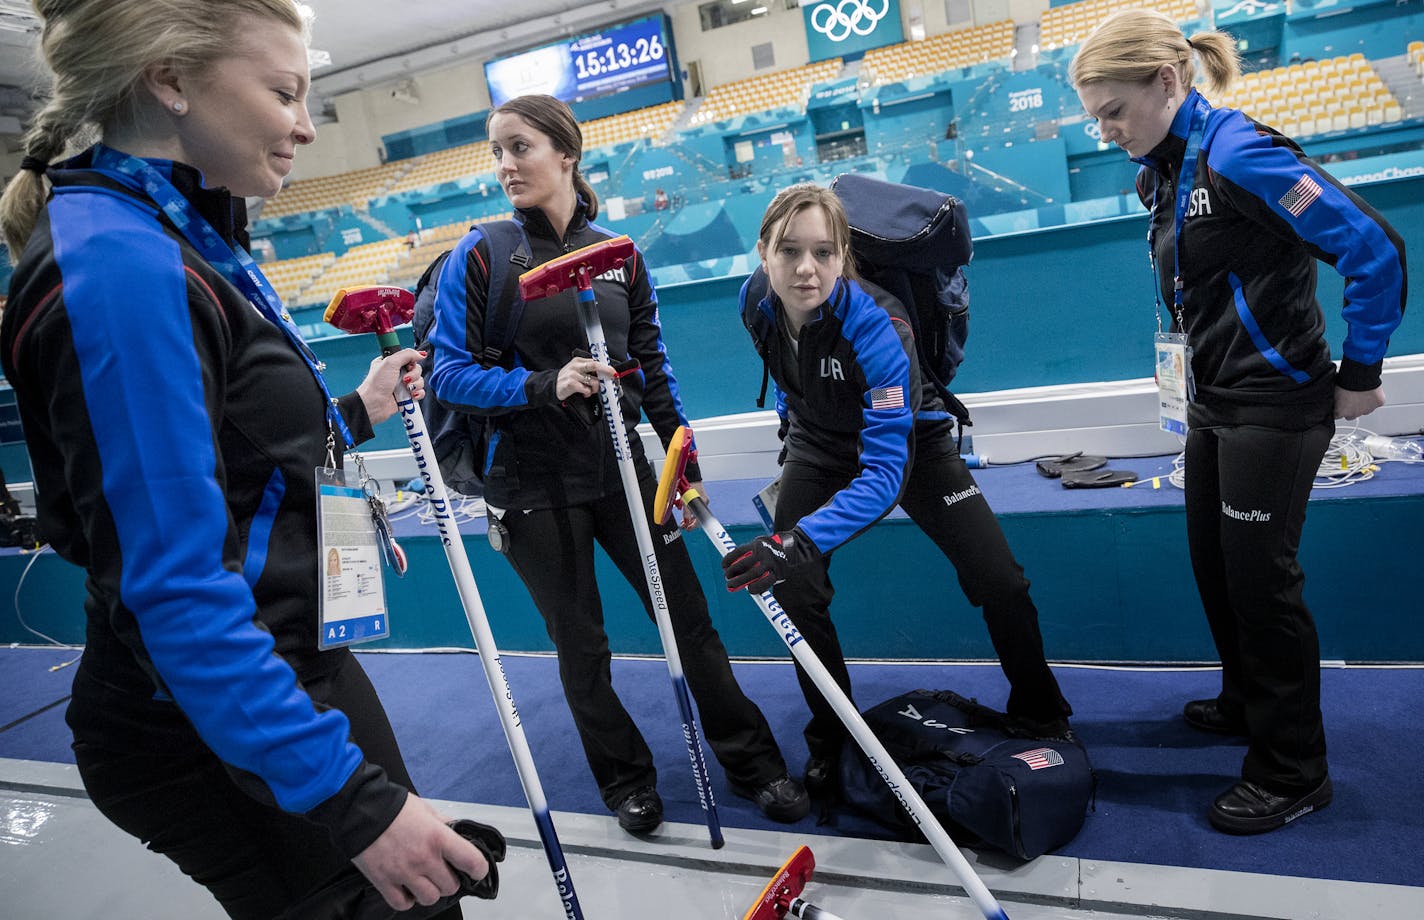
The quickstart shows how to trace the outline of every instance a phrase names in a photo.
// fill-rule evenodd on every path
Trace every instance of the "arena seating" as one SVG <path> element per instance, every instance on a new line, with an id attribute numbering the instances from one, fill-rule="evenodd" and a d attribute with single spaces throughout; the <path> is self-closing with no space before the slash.
<path id="1" fill-rule="evenodd" d="M 263 207 L 260 219 L 267 219 L 347 205 L 362 205 L 382 191 L 399 172 L 395 163 L 312 179 L 293 181 Z"/>
<path id="2" fill-rule="evenodd" d="M 1080 0 L 1080 2 L 1049 8 L 1041 16 L 1040 47 L 1047 51 L 1079 43 L 1109 14 L 1120 9 L 1145 7 L 1159 10 L 1179 23 L 1199 19 L 1203 14 L 1194 0 L 1093 0 Z"/>
<path id="3" fill-rule="evenodd" d="M 833 78 L 840 70 L 843 63 L 839 57 L 828 60 L 732 82 L 711 89 L 690 121 L 691 126 L 722 121 L 741 115 L 789 106 L 804 107 L 811 85 Z"/>
<path id="4" fill-rule="evenodd" d="M 434 152 L 403 162 L 409 164 L 409 168 L 399 179 L 383 191 L 386 195 L 434 186 L 464 178 L 490 173 L 494 171 L 494 160 L 487 142 L 482 141 Z"/>
<path id="5" fill-rule="evenodd" d="M 656 139 L 665 134 L 685 108 L 685 102 L 674 101 L 587 122 L 581 126 L 586 151 L 601 147 L 610 147 L 637 139 Z"/>
<path id="6" fill-rule="evenodd" d="M 1402 118 L 1402 108 L 1370 63 L 1360 53 L 1319 62 L 1308 61 L 1246 74 L 1237 85 L 1213 100 L 1214 104 L 1242 109 L 1254 118 L 1292 136 L 1307 136 L 1396 122 Z"/>
<path id="7" fill-rule="evenodd" d="M 312 255 L 266 263 L 261 266 L 262 271 L 283 302 L 290 305 L 303 302 L 302 297 L 304 292 L 319 275 L 335 262 L 337 257 L 333 253 L 325 252 Z"/>
<path id="8" fill-rule="evenodd" d="M 1011 19 L 986 25 L 958 30 L 929 37 L 921 41 L 910 41 L 868 51 L 863 58 L 862 71 L 872 85 L 881 85 L 989 61 L 1007 59 L 1014 47 L 1014 24 Z"/>
<path id="9" fill-rule="evenodd" d="M 343 287 L 372 285 L 390 281 L 401 255 L 407 248 L 405 238 L 396 238 L 354 246 L 339 257 L 304 289 L 304 293 L 294 305 L 326 302 Z"/>
<path id="10" fill-rule="evenodd" d="M 263 236 L 266 219 L 342 205 L 362 209 L 363 238 L 371 240 L 370 226 L 394 237 L 387 247 L 271 263 L 264 266 L 287 302 L 315 304 L 353 277 L 412 285 L 424 267 L 494 202 L 498 188 L 470 189 L 468 180 L 491 177 L 495 167 L 487 142 L 481 141 L 364 170 L 292 183 L 260 213 L 255 234 Z M 586 151 L 603 151 L 642 138 L 669 144 L 646 152 L 670 182 L 639 181 L 640 156 L 609 158 L 599 195 L 650 200 L 653 184 L 666 185 L 670 196 L 699 187 L 719 196 L 762 195 L 773 181 L 808 181 L 819 167 L 814 158 L 783 175 L 779 166 L 739 172 L 726 163 L 713 125 L 750 114 L 804 106 L 813 87 L 844 74 L 840 58 L 758 75 L 710 89 L 700 103 L 676 101 L 582 123 Z M 1268 47 L 1247 65 L 1264 68 L 1245 75 L 1229 92 L 1210 95 L 1213 104 L 1236 107 L 1291 136 L 1309 138 L 1324 134 L 1357 133 L 1365 146 L 1371 129 L 1414 124 L 1420 93 L 1405 85 L 1415 73 L 1424 78 L 1424 41 L 1401 36 L 1395 56 L 1375 50 L 1374 62 L 1358 52 L 1315 62 L 1306 47 Z M 1010 60 L 1017 26 L 1006 20 L 867 51 L 857 73 L 862 87 L 881 86 L 973 65 Z M 864 101 L 863 115 L 869 148 L 864 169 L 898 169 L 944 157 L 932 141 L 926 150 L 925 123 L 896 113 L 888 118 Z M 959 136 L 994 152 L 1037 139 L 1046 122 L 1078 115 L 1075 105 L 1046 92 L 1046 107 L 1006 115 L 991 105 L 960 121 Z M 1061 49 L 1037 67 L 1045 81 L 1058 82 L 1073 47 L 1111 11 L 1135 5 L 1141 0 L 1082 0 L 1045 11 L 1041 19 L 1041 47 Z M 427 228 L 413 249 L 406 239 L 418 209 L 410 201 L 389 195 L 426 190 L 421 199 L 470 197 L 470 206 L 435 206 L 444 227 Z M 665 219 L 657 221 L 630 207 L 628 230 L 645 245 L 667 231 Z M 1201 0 L 1149 0 L 1149 4 L 1184 23 L 1202 19 Z M 316 246 L 330 245 L 336 231 L 349 232 L 353 221 L 337 215 L 337 226 L 315 227 Z M 1007 67 L 981 68 L 986 87 L 1013 76 Z M 285 236 L 285 254 L 302 251 L 300 235 Z M 980 201 L 982 212 L 993 215 L 996 202 Z M 695 104 L 685 129 L 678 120 Z M 944 130 L 936 121 L 930 134 L 936 139 Z M 1036 187 L 1010 169 L 1009 178 Z M 1272 67 L 1289 52 L 1294 62 Z M 854 97 L 836 102 L 854 107 Z M 459 191 L 446 184 L 464 180 Z"/>

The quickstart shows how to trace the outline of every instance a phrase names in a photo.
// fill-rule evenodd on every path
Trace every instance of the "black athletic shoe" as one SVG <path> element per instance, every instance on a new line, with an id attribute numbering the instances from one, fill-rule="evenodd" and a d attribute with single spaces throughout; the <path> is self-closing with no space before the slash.
<path id="1" fill-rule="evenodd" d="M 1298 818 L 1329 805 L 1334 793 L 1328 775 L 1316 788 L 1303 794 L 1276 795 L 1249 781 L 1240 781 L 1229 790 L 1216 798 L 1208 813 L 1210 823 L 1218 830 L 1233 834 L 1256 834 L 1275 830 Z"/>
<path id="2" fill-rule="evenodd" d="M 642 787 L 630 793 L 616 808 L 619 826 L 632 834 L 644 834 L 656 829 L 663 821 L 663 802 L 654 787 Z"/>
<path id="3" fill-rule="evenodd" d="M 774 821 L 785 823 L 795 822 L 805 817 L 810 812 L 810 798 L 805 788 L 786 773 L 758 787 L 754 788 L 736 783 L 731 784 L 732 791 L 739 796 L 753 801 L 765 816 Z"/>
<path id="4" fill-rule="evenodd" d="M 1248 733 L 1244 718 L 1224 713 L 1217 698 L 1190 701 L 1183 707 L 1183 718 L 1192 727 L 1202 731 L 1221 735 L 1245 737 Z"/>

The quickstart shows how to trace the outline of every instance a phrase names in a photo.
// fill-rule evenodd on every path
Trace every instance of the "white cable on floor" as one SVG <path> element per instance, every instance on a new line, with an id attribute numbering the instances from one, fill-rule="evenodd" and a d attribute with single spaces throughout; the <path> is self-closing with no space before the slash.
<path id="1" fill-rule="evenodd" d="M 37 560 L 46 552 L 52 552 L 51 547 L 46 543 L 30 553 L 31 557 L 19 577 L 13 597 L 13 605 L 17 619 L 22 628 L 28 632 L 45 640 L 56 647 L 68 649 L 78 649 L 82 652 L 82 646 L 64 643 L 30 626 L 23 616 L 20 605 L 20 593 L 31 569 Z M 73 664 L 81 656 L 77 655 L 73 658 L 58 665 L 51 666 L 49 670 L 53 672 Z"/>
<path id="2" fill-rule="evenodd" d="M 1359 428 L 1338 432 L 1333 436 L 1317 471 L 1313 485 L 1314 489 L 1327 489 L 1340 488 L 1371 479 L 1378 468 L 1373 457 L 1364 445 L 1363 438 L 1359 436 Z"/>
<path id="3" fill-rule="evenodd" d="M 1371 479 L 1379 469 L 1379 464 L 1387 462 L 1417 463 L 1415 442 L 1408 439 L 1382 437 L 1371 431 L 1354 426 L 1348 430 L 1339 431 L 1333 436 L 1318 468 L 1313 484 L 1313 489 L 1329 489 L 1340 488 Z M 1148 477 L 1130 485 L 1159 482 L 1163 478 L 1179 489 L 1184 488 L 1185 468 L 1185 453 L 1181 452 L 1173 460 L 1173 469 L 1166 477 Z M 1403 456 L 1376 456 L 1370 448 L 1391 450 Z"/>

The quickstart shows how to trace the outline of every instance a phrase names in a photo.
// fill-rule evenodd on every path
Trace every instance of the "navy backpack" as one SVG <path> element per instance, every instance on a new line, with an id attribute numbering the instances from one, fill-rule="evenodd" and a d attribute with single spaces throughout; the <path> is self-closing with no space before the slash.
<path id="1" fill-rule="evenodd" d="M 886 701 L 863 713 L 867 723 L 944 828 L 961 844 L 987 845 L 1027 861 L 1066 844 L 1079 832 L 1092 803 L 1096 781 L 1087 753 L 1075 738 L 1044 739 L 1027 737 L 1016 731 L 1010 717 L 950 691 L 914 690 Z M 892 837 L 909 841 L 920 839 L 915 823 L 852 739 L 847 741 L 840 762 L 842 803 Z"/>

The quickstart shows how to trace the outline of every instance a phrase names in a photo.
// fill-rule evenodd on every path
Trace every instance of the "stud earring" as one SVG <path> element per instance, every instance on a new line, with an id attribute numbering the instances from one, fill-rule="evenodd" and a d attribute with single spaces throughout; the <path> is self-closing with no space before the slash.
<path id="1" fill-rule="evenodd" d="M 174 112 L 181 114 L 186 110 L 186 104 L 180 100 L 172 103 L 171 107 Z"/>

